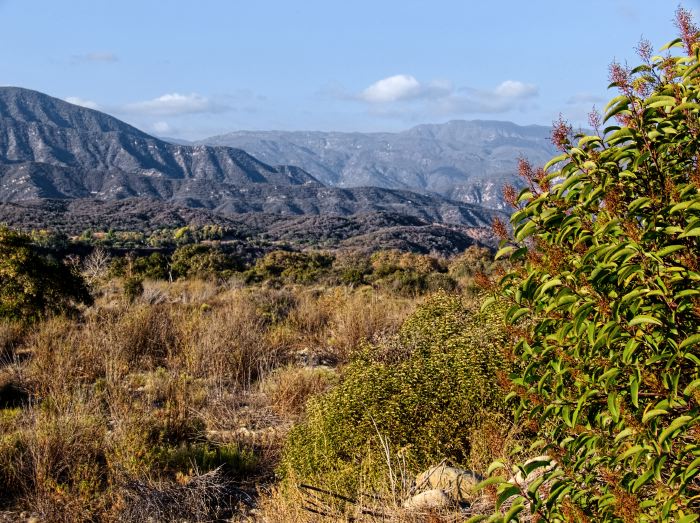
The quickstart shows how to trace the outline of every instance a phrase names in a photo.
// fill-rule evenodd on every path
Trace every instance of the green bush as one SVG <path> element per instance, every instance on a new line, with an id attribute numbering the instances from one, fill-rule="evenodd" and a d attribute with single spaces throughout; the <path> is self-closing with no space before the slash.
<path id="1" fill-rule="evenodd" d="M 65 264 L 47 256 L 38 253 L 31 245 L 29 237 L 0 226 L 0 318 L 27 320 L 33 320 L 45 314 L 69 312 L 79 304 L 90 304 L 92 299 L 85 282 L 76 271 Z"/>
<path id="2" fill-rule="evenodd" d="M 431 256 L 398 251 L 399 250 L 388 250 L 386 251 L 378 251 L 371 256 L 371 263 L 374 274 L 379 278 L 401 271 L 411 272 L 423 275 L 429 274 L 433 272 L 444 272 L 444 269 L 436 258 Z"/>
<path id="3" fill-rule="evenodd" d="M 133 263 L 132 272 L 136 275 L 148 279 L 159 279 L 161 280 L 168 279 L 170 273 L 169 262 L 166 256 L 161 253 L 153 253 L 148 256 L 136 258 Z"/>
<path id="4" fill-rule="evenodd" d="M 530 186 L 520 193 L 512 220 L 516 240 L 500 250 L 525 263 L 502 280 L 505 294 L 512 304 L 505 317 L 512 328 L 523 332 L 514 352 L 527 367 L 513 379 L 520 399 L 517 413 L 539 428 L 536 454 L 548 453 L 556 465 L 528 489 L 504 483 L 501 500 L 516 494 L 511 515 L 527 503 L 531 512 L 544 521 L 696 521 L 700 508 L 700 166 L 700 61 L 698 33 L 685 10 L 677 10 L 682 37 L 670 45 L 685 47 L 688 56 L 654 56 L 645 41 L 638 47 L 644 64 L 632 71 L 613 63 L 610 78 L 621 93 L 609 103 L 605 120 L 617 119 L 619 123 L 572 143 L 567 126 L 560 122 L 552 136 L 563 153 L 538 172 L 523 162 L 520 167 Z M 545 459 L 522 469 L 526 474 L 549 464 Z M 600 123 L 594 114 L 591 124 L 597 130 Z"/>
<path id="5" fill-rule="evenodd" d="M 123 289 L 124 295 L 129 302 L 132 303 L 139 297 L 143 294 L 144 289 L 143 284 L 143 279 L 138 276 L 131 276 L 124 279 L 123 285 Z"/>
<path id="6" fill-rule="evenodd" d="M 207 245 L 201 244 L 194 244 L 180 247 L 173 252 L 171 263 L 171 268 L 174 275 L 178 277 L 219 277 L 226 278 L 231 276 L 235 272 L 242 270 L 242 262 L 235 256 L 224 253 L 221 249 Z"/>
<path id="7" fill-rule="evenodd" d="M 321 253 L 308 253 L 285 251 L 272 251 L 258 260 L 250 275 L 248 280 L 259 281 L 269 280 L 277 278 L 292 283 L 310 283 L 316 281 L 330 270 L 334 259 L 332 256 Z"/>
<path id="8" fill-rule="evenodd" d="M 498 383 L 499 374 L 508 370 L 499 353 L 504 337 L 495 315 L 486 316 L 465 306 L 459 297 L 440 293 L 433 296 L 404 323 L 398 340 L 364 348 L 347 369 L 342 383 L 328 393 L 310 402 L 306 421 L 292 431 L 284 453 L 282 472 L 322 483 L 327 480 L 351 489 L 363 470 L 371 476 L 383 460 L 378 435 L 388 438 L 393 453 L 401 451 L 410 467 L 415 469 L 428 466 L 446 458 L 462 463 L 468 460 L 471 445 L 469 439 L 475 426 L 488 416 L 505 410 L 504 396 Z"/>

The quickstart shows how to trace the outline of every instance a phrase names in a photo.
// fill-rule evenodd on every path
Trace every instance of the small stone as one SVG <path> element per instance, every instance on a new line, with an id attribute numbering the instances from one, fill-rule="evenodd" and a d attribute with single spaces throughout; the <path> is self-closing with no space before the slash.
<path id="1" fill-rule="evenodd" d="M 442 464 L 428 470 L 417 476 L 415 481 L 417 490 L 430 489 L 440 489 L 446 493 L 451 499 L 457 502 L 462 502 L 470 500 L 474 497 L 473 487 L 484 479 L 479 475 L 472 471 L 449 466 Z"/>
<path id="2" fill-rule="evenodd" d="M 409 498 L 403 504 L 404 508 L 415 510 L 425 510 L 447 508 L 452 504 L 450 497 L 443 491 L 440 489 L 432 489 L 420 493 Z"/>

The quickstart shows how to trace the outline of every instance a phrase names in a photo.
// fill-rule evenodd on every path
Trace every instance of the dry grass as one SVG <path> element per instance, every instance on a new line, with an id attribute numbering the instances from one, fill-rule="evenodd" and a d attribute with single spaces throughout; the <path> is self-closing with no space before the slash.
<path id="1" fill-rule="evenodd" d="M 294 419 L 302 413 L 308 399 L 327 390 L 335 380 L 335 372 L 330 369 L 321 367 L 313 368 L 301 368 L 289 366 L 277 370 L 260 383 L 260 389 L 268 398 L 275 412 L 281 417 Z"/>
<path id="2" fill-rule="evenodd" d="M 333 312 L 328 331 L 329 347 L 335 357 L 340 361 L 347 361 L 353 351 L 357 349 L 364 340 L 372 342 L 396 333 L 403 321 L 417 305 L 416 300 L 404 299 L 389 295 L 383 295 L 368 291 L 351 293 L 340 290 L 336 306 L 331 308 Z"/>
<path id="3" fill-rule="evenodd" d="M 131 305 L 124 300 L 117 282 L 104 282 L 97 302 L 78 319 L 51 318 L 26 329 L 16 324 L 0 323 L 0 354 L 7 355 L 0 368 L 0 388 L 29 393 L 18 405 L 0 405 L 0 416 L 0 493 L 0 503 L 37 513 L 47 521 L 133 521 L 185 519 L 204 522 L 230 513 L 247 498 L 239 486 L 257 481 L 269 486 L 288 430 L 303 416 L 307 400 L 331 387 L 342 372 L 342 366 L 365 340 L 375 341 L 393 336 L 417 301 L 368 289 L 289 287 L 281 289 L 239 287 L 204 281 L 144 282 L 144 294 Z M 402 492 L 388 478 L 386 491 L 349 505 L 329 504 L 338 519 L 357 517 L 370 521 L 452 521 L 452 515 L 411 514 L 401 507 Z M 270 522 L 315 521 L 319 516 L 302 508 L 308 505 L 308 494 L 287 481 L 262 495 L 257 515 Z M 220 449 L 237 449 L 254 456 L 255 470 L 242 463 L 239 469 L 220 457 Z"/>

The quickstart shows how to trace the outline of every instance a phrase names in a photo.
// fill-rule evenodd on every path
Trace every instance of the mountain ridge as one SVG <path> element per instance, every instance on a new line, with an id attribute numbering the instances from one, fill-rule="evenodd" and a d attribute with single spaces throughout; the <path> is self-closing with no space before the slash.
<path id="1" fill-rule="evenodd" d="M 543 164 L 556 154 L 550 139 L 550 127 L 535 125 L 524 125 L 494 120 L 453 120 L 442 124 L 422 124 L 400 132 L 249 131 L 236 131 L 196 141 L 197 144 L 222 145 L 241 147 L 262 160 L 270 162 L 285 161 L 301 167 L 323 183 L 340 187 L 374 186 L 436 193 L 451 199 L 496 208 L 505 208 L 500 191 L 505 182 L 518 186 L 522 184 L 517 175 L 517 157 L 526 157 L 535 164 Z"/>
<path id="2" fill-rule="evenodd" d="M 489 224 L 495 211 L 429 194 L 374 187 L 339 188 L 326 186 L 304 170 L 292 165 L 270 166 L 238 148 L 197 144 L 190 146 L 167 143 L 104 113 L 72 104 L 36 91 L 14 88 L 0 88 L 0 201 L 11 202 L 45 199 L 89 199 L 109 201 L 133 198 L 152 198 L 194 208 L 202 208 L 226 215 L 256 212 L 296 215 L 336 214 L 345 216 L 364 213 L 391 212 L 414 216 L 431 223 L 450 223 L 482 227 Z"/>

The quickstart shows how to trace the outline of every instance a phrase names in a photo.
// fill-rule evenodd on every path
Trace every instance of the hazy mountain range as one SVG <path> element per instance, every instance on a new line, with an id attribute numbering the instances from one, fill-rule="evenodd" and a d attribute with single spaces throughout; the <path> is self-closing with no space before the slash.
<path id="1" fill-rule="evenodd" d="M 420 125 L 403 132 L 391 133 L 288 132 L 272 131 L 261 132 L 239 131 L 209 138 L 196 143 L 241 148 L 263 161 L 271 164 L 284 163 L 297 165 L 327 185 L 341 187 L 375 186 L 384 188 L 434 192 L 454 200 L 479 204 L 489 207 L 502 208 L 501 188 L 505 182 L 517 185 L 521 182 L 517 177 L 517 157 L 527 157 L 535 165 L 542 165 L 556 154 L 549 138 L 550 128 L 542 126 L 520 126 L 509 122 L 487 121 L 452 121 L 444 124 Z"/>
<path id="2" fill-rule="evenodd" d="M 255 212 L 291 215 L 312 215 L 323 214 L 344 216 L 377 212 L 391 212 L 413 216 L 425 221 L 476 226 L 489 224 L 494 211 L 431 194 L 375 187 L 343 188 L 328 186 L 301 168 L 287 165 L 274 166 L 257 159 L 241 149 L 226 146 L 180 145 L 157 139 L 104 113 L 71 104 L 38 92 L 20 88 L 0 88 L 0 201 L 15 202 L 42 199 L 89 199 L 108 201 L 135 198 L 169 201 L 178 206 L 201 208 L 228 215 Z"/>

